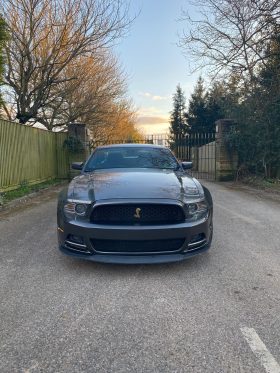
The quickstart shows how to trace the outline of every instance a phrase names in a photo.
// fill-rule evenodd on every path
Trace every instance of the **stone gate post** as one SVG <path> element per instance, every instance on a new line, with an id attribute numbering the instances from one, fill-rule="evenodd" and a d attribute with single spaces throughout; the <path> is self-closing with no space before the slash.
<path id="1" fill-rule="evenodd" d="M 226 135 L 230 130 L 232 125 L 234 124 L 232 120 L 226 119 L 222 119 L 217 121 L 216 122 L 216 179 L 219 181 L 225 181 L 234 180 L 236 173 L 238 164 L 238 160 L 237 151 L 233 150 L 229 152 L 226 142 Z"/>

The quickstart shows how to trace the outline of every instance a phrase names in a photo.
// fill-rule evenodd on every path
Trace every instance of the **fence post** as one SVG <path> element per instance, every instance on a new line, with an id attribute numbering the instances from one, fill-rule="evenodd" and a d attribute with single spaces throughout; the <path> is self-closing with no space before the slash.
<path id="1" fill-rule="evenodd" d="M 216 177 L 218 181 L 226 181 L 233 180 L 236 174 L 238 163 L 238 158 L 236 150 L 229 151 L 226 142 L 226 136 L 229 132 L 233 124 L 234 124 L 232 120 L 226 119 L 222 119 L 217 121 L 216 122 Z"/>

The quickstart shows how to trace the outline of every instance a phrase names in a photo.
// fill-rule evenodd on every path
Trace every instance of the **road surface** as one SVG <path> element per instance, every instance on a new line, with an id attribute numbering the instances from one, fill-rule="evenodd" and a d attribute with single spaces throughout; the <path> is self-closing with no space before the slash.
<path id="1" fill-rule="evenodd" d="M 45 199 L 11 215 L 0 215 L 1 281 L 0 333 L 0 373 L 23 372 L 28 373 L 49 372 L 208 372 L 280 373 L 280 205 L 245 192 L 230 189 L 221 184 L 207 183 L 213 195 L 215 208 L 214 217 L 215 230 L 212 248 L 209 252 L 181 263 L 149 266 L 140 265 L 132 266 L 107 265 L 75 260 L 59 253 L 56 244 L 56 198 Z"/>

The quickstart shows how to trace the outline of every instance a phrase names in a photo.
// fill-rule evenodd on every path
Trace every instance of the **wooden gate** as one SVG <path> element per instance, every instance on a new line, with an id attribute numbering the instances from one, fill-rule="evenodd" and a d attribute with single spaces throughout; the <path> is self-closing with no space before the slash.
<path id="1" fill-rule="evenodd" d="M 216 141 L 214 132 L 198 132 L 196 133 L 190 133 L 183 137 L 170 138 L 169 143 L 170 148 L 175 154 L 178 159 L 182 161 L 193 161 L 192 175 L 197 178 L 201 179 L 212 180 L 216 180 Z"/>

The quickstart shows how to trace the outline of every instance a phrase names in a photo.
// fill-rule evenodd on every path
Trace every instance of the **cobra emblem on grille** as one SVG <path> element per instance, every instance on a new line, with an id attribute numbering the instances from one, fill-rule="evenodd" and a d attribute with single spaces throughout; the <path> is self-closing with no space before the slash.
<path id="1" fill-rule="evenodd" d="M 140 212 L 141 212 L 141 208 L 136 208 L 135 212 L 134 217 L 139 219 L 140 217 L 141 219 Z"/>

